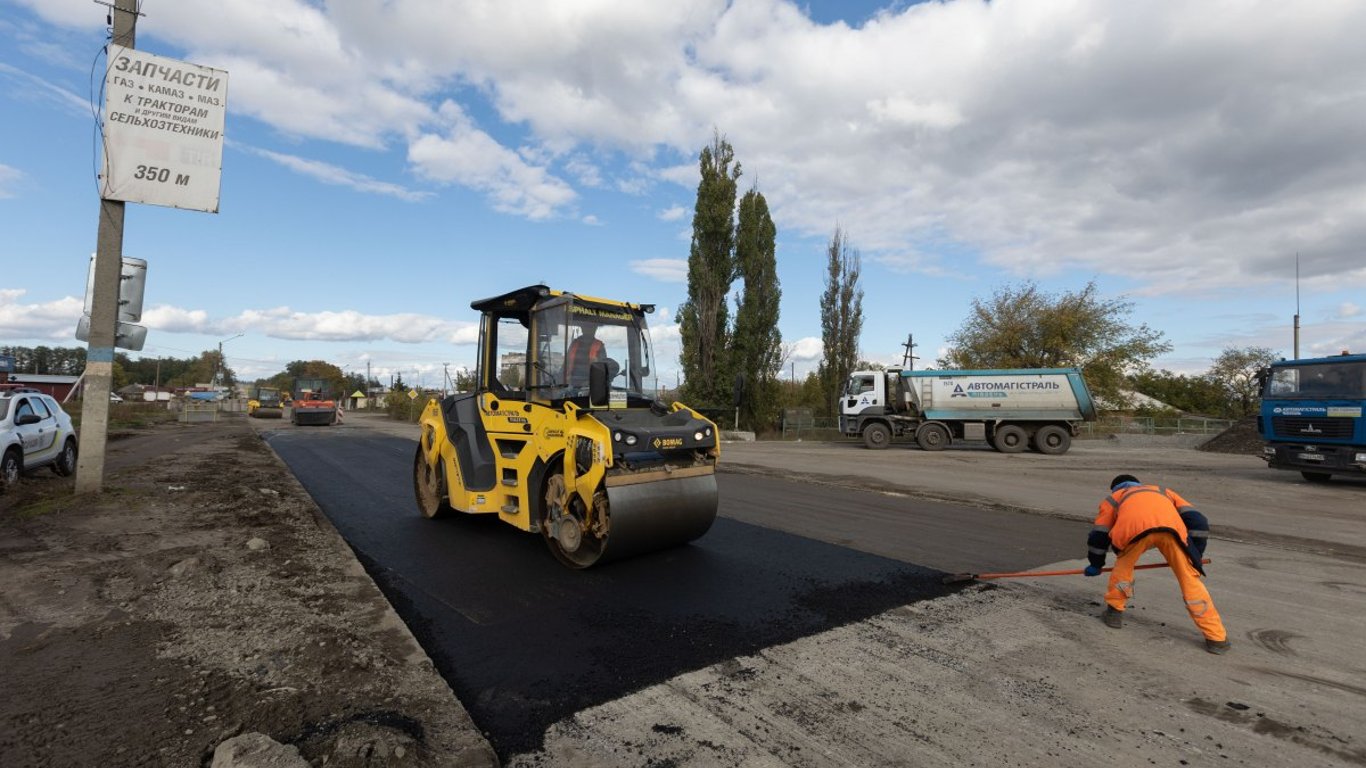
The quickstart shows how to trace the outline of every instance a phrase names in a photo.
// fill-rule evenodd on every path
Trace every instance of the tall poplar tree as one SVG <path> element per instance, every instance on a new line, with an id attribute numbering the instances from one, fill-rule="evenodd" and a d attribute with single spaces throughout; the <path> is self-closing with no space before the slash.
<path id="1" fill-rule="evenodd" d="M 732 372 L 727 357 L 728 308 L 726 300 L 735 275 L 734 246 L 735 236 L 734 217 L 737 183 L 741 170 L 731 146 L 718 132 L 710 145 L 702 149 L 699 160 L 701 179 L 698 186 L 688 267 L 688 298 L 679 311 L 685 398 L 692 402 L 705 405 L 729 404 Z"/>
<path id="2" fill-rule="evenodd" d="M 855 369 L 858 358 L 858 343 L 863 321 L 862 305 L 863 291 L 858 285 L 861 268 L 860 254 L 848 244 L 847 236 L 838 225 L 827 249 L 827 272 L 824 289 L 820 302 L 823 350 L 823 358 L 817 369 L 823 397 L 822 409 L 826 414 L 834 413 L 834 402 L 850 372 Z"/>
<path id="3" fill-rule="evenodd" d="M 744 375 L 745 391 L 740 407 L 740 422 L 758 431 L 776 424 L 780 404 L 779 369 L 782 363 L 781 334 L 778 327 L 781 292 L 776 270 L 776 231 L 765 198 L 753 187 L 740 200 L 736 238 L 736 262 L 743 291 L 737 300 L 736 318 L 730 349 L 735 370 Z"/>

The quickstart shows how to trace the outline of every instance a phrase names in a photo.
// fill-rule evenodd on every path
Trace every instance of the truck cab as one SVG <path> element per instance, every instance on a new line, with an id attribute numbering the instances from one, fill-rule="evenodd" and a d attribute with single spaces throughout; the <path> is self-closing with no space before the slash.
<path id="1" fill-rule="evenodd" d="M 1366 355 L 1345 354 L 1333 357 L 1278 361 L 1262 372 L 1262 401 L 1257 430 L 1266 442 L 1262 457 L 1271 468 L 1298 471 L 1309 482 L 1326 482 L 1334 475 L 1366 477 L 1366 419 L 1362 416 L 1366 401 Z"/>

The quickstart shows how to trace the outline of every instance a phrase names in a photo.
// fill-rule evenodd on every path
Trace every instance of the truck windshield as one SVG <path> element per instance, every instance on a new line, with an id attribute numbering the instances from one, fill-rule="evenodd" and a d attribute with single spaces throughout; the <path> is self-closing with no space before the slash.
<path id="1" fill-rule="evenodd" d="M 1322 363 L 1273 367 L 1264 396 L 1271 399 L 1303 398 L 1308 399 L 1366 399 L 1366 362 Z"/>
<path id="2" fill-rule="evenodd" d="M 875 387 L 875 377 L 871 375 L 852 375 L 848 382 L 845 394 L 849 396 L 855 396 L 865 392 L 873 391 Z"/>

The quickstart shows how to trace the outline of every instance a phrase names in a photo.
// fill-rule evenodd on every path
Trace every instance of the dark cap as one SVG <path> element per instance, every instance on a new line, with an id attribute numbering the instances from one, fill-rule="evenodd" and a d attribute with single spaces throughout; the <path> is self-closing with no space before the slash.
<path id="1" fill-rule="evenodd" d="M 1127 474 L 1121 474 L 1112 479 L 1109 486 L 1111 490 L 1124 483 L 1129 482 L 1137 483 L 1140 482 L 1135 476 Z"/>

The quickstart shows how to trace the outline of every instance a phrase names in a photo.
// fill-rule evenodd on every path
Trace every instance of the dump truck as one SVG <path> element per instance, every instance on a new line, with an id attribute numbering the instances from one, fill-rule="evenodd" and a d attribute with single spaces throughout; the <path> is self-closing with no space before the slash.
<path id="1" fill-rule="evenodd" d="M 957 441 L 988 441 L 998 452 L 1017 453 L 1031 447 L 1042 454 L 1057 455 L 1067 451 L 1082 422 L 1096 419 L 1096 408 L 1080 371 L 1074 368 L 1053 369 L 853 371 L 837 406 L 841 433 L 849 437 L 860 437 L 869 449 L 884 449 L 896 438 L 912 438 L 923 450 L 938 451 Z"/>
<path id="2" fill-rule="evenodd" d="M 257 387 L 253 396 L 248 402 L 248 415 L 257 418 L 281 418 L 283 414 L 283 406 L 282 395 L 278 389 L 271 387 Z"/>
<path id="3" fill-rule="evenodd" d="M 1266 443 L 1262 457 L 1271 468 L 1298 471 L 1306 481 L 1317 483 L 1328 482 L 1333 475 L 1366 477 L 1366 391 L 1366 355 L 1344 353 L 1331 357 L 1278 361 L 1262 371 L 1260 377 L 1263 386 L 1258 431 Z"/>
<path id="4" fill-rule="evenodd" d="M 422 413 L 413 469 L 416 507 L 430 519 L 451 512 L 492 515 L 521 531 L 540 534 L 553 556 L 566 566 L 577 569 L 687 543 L 708 532 L 719 506 L 715 471 L 720 453 L 717 426 L 689 406 L 659 400 L 646 316 L 654 306 L 590 297 L 534 285 L 470 304 L 480 315 L 480 337 L 473 391 L 429 400 Z"/>
<path id="5" fill-rule="evenodd" d="M 290 420 L 292 425 L 334 425 L 337 420 L 337 402 L 326 395 L 326 380 L 321 378 L 296 378 L 293 383 L 293 390 L 290 408 Z"/>

